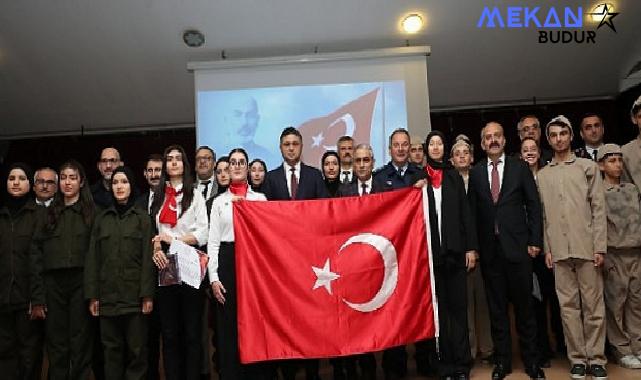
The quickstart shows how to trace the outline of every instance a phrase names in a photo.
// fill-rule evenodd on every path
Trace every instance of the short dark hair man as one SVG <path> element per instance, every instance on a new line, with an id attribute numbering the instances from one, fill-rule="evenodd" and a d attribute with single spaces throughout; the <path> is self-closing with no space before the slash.
<path id="1" fill-rule="evenodd" d="M 196 149 L 195 162 L 195 167 L 197 179 L 198 189 L 203 195 L 204 199 L 207 200 L 217 193 L 217 185 L 214 174 L 216 158 L 215 152 L 208 146 L 201 146 Z"/>
<path id="2" fill-rule="evenodd" d="M 340 172 L 339 176 L 341 183 L 345 184 L 352 182 L 353 178 L 353 169 L 352 165 L 354 150 L 354 139 L 350 136 L 341 136 L 337 142 L 337 152 L 339 156 L 340 162 Z"/>
<path id="3" fill-rule="evenodd" d="M 97 167 L 101 175 L 101 179 L 91 186 L 91 192 L 95 204 L 101 208 L 105 209 L 113 205 L 113 198 L 111 192 L 111 177 L 114 170 L 118 167 L 124 165 L 119 152 L 115 147 L 107 147 L 102 150 L 100 157 L 97 163 Z"/>
<path id="4" fill-rule="evenodd" d="M 35 201 L 37 205 L 48 207 L 53 200 L 58 188 L 58 175 L 55 170 L 49 167 L 42 167 L 37 170 L 34 175 L 34 185 Z"/>
<path id="5" fill-rule="evenodd" d="M 160 183 L 160 179 L 162 171 L 163 159 L 160 154 L 151 154 L 148 158 L 143 173 L 148 185 L 148 189 L 138 197 L 136 201 L 138 206 L 148 212 L 150 212 L 154 194 L 154 190 Z"/>
<path id="6" fill-rule="evenodd" d="M 384 184 L 387 189 L 397 189 L 412 186 L 412 176 L 420 170 L 417 167 L 409 163 L 410 136 L 407 130 L 400 128 L 393 131 L 389 138 L 389 148 L 391 159 L 387 164 L 380 169 L 376 171 L 374 175 L 375 179 Z"/>
<path id="7" fill-rule="evenodd" d="M 576 157 L 591 159 L 596 162 L 599 149 L 603 147 L 604 125 L 600 116 L 594 113 L 587 113 L 582 117 L 580 125 L 580 135 L 585 145 L 578 148 L 574 151 Z"/>
<path id="8" fill-rule="evenodd" d="M 532 292 L 533 281 L 532 260 L 539 252 L 542 245 L 542 222 L 540 197 L 532 173 L 524 162 L 515 157 L 507 156 L 504 151 L 506 142 L 503 128 L 499 123 L 490 122 L 481 130 L 481 147 L 488 155 L 470 170 L 469 183 L 469 193 L 472 215 L 476 216 L 481 266 L 484 276 L 494 346 L 495 364 L 491 379 L 498 380 L 504 379 L 512 370 L 512 358 L 510 326 L 507 303 L 512 299 L 516 320 L 516 324 L 526 373 L 533 379 L 544 379 L 545 375 L 539 366 L 536 323 L 533 311 Z"/>

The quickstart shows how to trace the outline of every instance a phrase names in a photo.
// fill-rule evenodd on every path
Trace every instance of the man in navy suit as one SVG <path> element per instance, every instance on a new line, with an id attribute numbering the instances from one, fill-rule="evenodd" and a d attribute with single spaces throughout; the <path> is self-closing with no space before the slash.
<path id="1" fill-rule="evenodd" d="M 393 131 L 389 138 L 389 148 L 391 159 L 387 164 L 375 172 L 374 176 L 380 183 L 384 184 L 387 190 L 403 188 L 411 186 L 413 176 L 421 170 L 414 164 L 409 161 L 410 157 L 410 136 L 407 130 L 400 128 Z"/>
<path id="2" fill-rule="evenodd" d="M 301 162 L 301 157 L 303 145 L 302 136 L 298 130 L 293 127 L 286 127 L 280 135 L 280 149 L 284 163 L 267 173 L 263 185 L 263 192 L 268 200 L 301 200 L 321 198 L 327 198 L 328 194 L 320 171 Z M 286 360 L 279 363 L 285 380 L 295 380 L 300 360 Z M 306 380 L 314 380 L 319 379 L 319 360 L 305 360 L 302 361 L 306 374 Z"/>
<path id="3" fill-rule="evenodd" d="M 372 173 L 375 162 L 371 146 L 364 144 L 360 144 L 354 149 L 353 160 L 353 166 L 354 180 L 349 183 L 341 184 L 338 189 L 337 196 L 361 196 L 373 193 L 383 192 L 385 189 L 384 185 L 374 179 Z"/>
<path id="4" fill-rule="evenodd" d="M 280 138 L 280 148 L 284 163 L 267 173 L 263 186 L 264 193 L 268 200 L 300 200 L 322 198 L 328 197 L 327 191 L 320 171 L 301 162 L 302 146 L 303 148 L 302 136 L 298 130 L 293 127 L 287 127 L 282 132 Z"/>
<path id="5" fill-rule="evenodd" d="M 542 216 L 540 199 L 532 173 L 523 161 L 504 155 L 505 139 L 502 125 L 491 121 L 481 130 L 481 145 L 488 157 L 482 160 L 471 170 L 469 178 L 469 193 L 472 212 L 476 219 L 480 249 L 480 261 L 486 289 L 495 354 L 495 367 L 492 374 L 492 380 L 503 380 L 512 370 L 512 358 L 508 301 L 513 303 L 522 356 L 527 374 L 533 379 L 546 379 L 539 365 L 536 337 L 536 324 L 531 297 L 533 285 L 532 260 L 540 251 L 542 244 Z"/>

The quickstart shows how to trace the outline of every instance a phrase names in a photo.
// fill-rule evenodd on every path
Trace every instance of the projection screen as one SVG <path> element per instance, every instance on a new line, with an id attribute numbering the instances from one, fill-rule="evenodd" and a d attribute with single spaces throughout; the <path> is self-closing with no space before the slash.
<path id="1" fill-rule="evenodd" d="M 285 126 L 295 126 L 303 135 L 303 162 L 318 167 L 321 155 L 327 150 L 336 149 L 336 140 L 343 135 L 352 135 L 356 144 L 369 143 L 373 148 L 378 167 L 389 160 L 388 138 L 393 129 L 404 128 L 423 139 L 430 129 L 427 71 L 427 57 L 430 51 L 429 47 L 408 47 L 343 53 L 319 53 L 314 55 L 188 63 L 188 69 L 194 72 L 195 85 L 197 145 L 208 145 L 214 149 L 218 157 L 225 155 L 233 148 L 240 147 L 246 149 L 251 159 L 262 158 L 271 170 L 283 162 L 279 149 L 279 136 Z"/>

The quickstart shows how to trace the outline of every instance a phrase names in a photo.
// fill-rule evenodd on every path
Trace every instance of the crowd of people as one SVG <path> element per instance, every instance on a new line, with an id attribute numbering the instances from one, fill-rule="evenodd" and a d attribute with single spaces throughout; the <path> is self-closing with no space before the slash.
<path id="1" fill-rule="evenodd" d="M 302 162 L 303 139 L 298 129 L 286 127 L 279 138 L 283 164 L 269 172 L 264 161 L 238 147 L 219 159 L 209 146 L 197 147 L 193 173 L 185 149 L 177 144 L 149 157 L 144 168 L 145 192 L 138 193 L 134 174 L 114 147 L 104 148 L 96 165 L 102 178 L 90 187 L 83 165 L 71 159 L 56 169 L 44 166 L 33 173 L 25 162 L 10 165 L 6 179 L 6 194 L 0 211 L 0 373 L 10 379 L 38 379 L 42 377 L 43 356 L 46 348 L 49 379 L 87 379 L 92 371 L 96 379 L 159 379 L 160 356 L 166 379 L 208 379 L 212 360 L 220 379 L 293 379 L 302 371 L 308 380 L 320 379 L 318 358 L 242 364 L 239 358 L 232 203 L 239 201 L 301 200 L 368 195 L 412 186 L 426 189 L 429 202 L 429 222 L 441 337 L 414 343 L 417 374 L 459 380 L 468 379 L 475 359 L 493 365 L 492 380 L 501 380 L 512 372 L 512 342 L 508 307 L 512 304 L 524 370 L 531 379 L 542 379 L 553 355 L 567 354 L 571 379 L 607 380 L 606 351 L 622 367 L 641 370 L 641 96 L 631 107 L 631 120 L 640 129 L 640 136 L 622 147 L 603 142 L 605 124 L 597 114 L 586 114 L 578 123 L 583 146 L 572 151 L 574 129 L 569 119 L 560 115 L 543 125 L 534 115 L 524 116 L 517 125 L 521 151 L 510 155 L 505 152 L 506 141 L 503 126 L 493 121 L 482 127 L 480 145 L 486 156 L 474 165 L 474 147 L 467 136 L 459 135 L 451 142 L 439 131 L 430 131 L 425 140 L 411 136 L 406 129 L 397 129 L 388 137 L 390 161 L 378 169 L 371 146 L 346 135 L 337 139 L 337 150 L 324 152 L 319 170 Z M 199 289 L 183 283 L 159 287 L 158 273 L 172 264 L 168 249 L 176 239 L 208 254 L 207 275 Z M 376 379 L 378 363 L 374 353 L 362 353 L 330 359 L 334 379 Z M 408 350 L 403 346 L 384 349 L 381 366 L 386 379 L 403 379 L 408 374 Z M 552 149 L 541 148 L 542 134 Z"/>

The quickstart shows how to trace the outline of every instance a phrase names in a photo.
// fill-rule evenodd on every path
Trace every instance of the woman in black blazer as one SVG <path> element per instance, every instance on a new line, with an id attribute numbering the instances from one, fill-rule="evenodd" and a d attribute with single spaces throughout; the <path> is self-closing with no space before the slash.
<path id="1" fill-rule="evenodd" d="M 440 360 L 438 364 L 439 376 L 457 379 L 468 379 L 471 366 L 471 359 L 467 321 L 467 298 L 466 279 L 467 271 L 474 269 L 477 249 L 477 239 L 463 181 L 459 174 L 448 164 L 444 135 L 438 131 L 431 131 L 426 138 L 427 166 L 414 178 L 418 186 L 428 185 L 429 213 L 433 261 L 440 322 Z"/>

